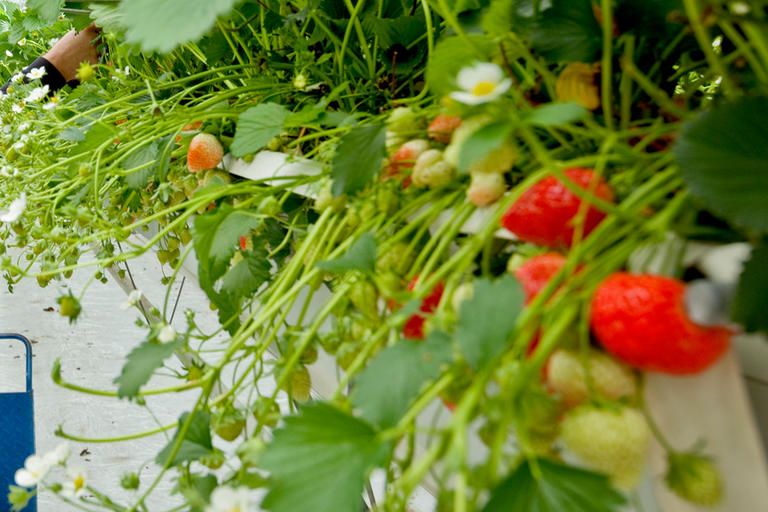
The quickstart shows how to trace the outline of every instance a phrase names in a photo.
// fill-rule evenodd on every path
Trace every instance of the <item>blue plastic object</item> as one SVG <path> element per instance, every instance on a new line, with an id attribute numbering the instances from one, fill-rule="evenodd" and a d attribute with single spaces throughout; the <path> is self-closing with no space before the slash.
<path id="1" fill-rule="evenodd" d="M 18 334 L 0 334 L 0 340 L 15 340 L 20 341 L 25 345 L 26 361 L 26 391 L 14 393 L 0 393 L 0 512 L 9 512 L 11 507 L 8 502 L 6 497 L 9 485 L 15 485 L 14 476 L 16 471 L 23 466 L 26 458 L 35 453 L 34 416 L 34 402 L 32 386 L 32 354 L 30 340 Z M 27 512 L 36 512 L 38 506 L 34 496 L 22 511 Z"/>

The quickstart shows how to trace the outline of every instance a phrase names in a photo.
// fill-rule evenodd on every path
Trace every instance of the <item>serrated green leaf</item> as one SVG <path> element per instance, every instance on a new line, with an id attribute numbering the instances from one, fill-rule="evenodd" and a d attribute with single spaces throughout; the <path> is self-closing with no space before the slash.
<path id="1" fill-rule="evenodd" d="M 130 44 L 139 44 L 144 52 L 156 51 L 160 53 L 169 53 L 183 43 L 197 41 L 213 28 L 218 17 L 229 13 L 239 0 L 122 0 L 119 8 L 124 17 L 123 23 L 126 29 L 126 41 Z"/>
<path id="2" fill-rule="evenodd" d="M 595 17 L 590 0 L 553 0 L 553 6 L 542 13 L 539 19 L 533 24 L 529 38 L 531 46 L 548 61 L 555 62 L 594 62 L 598 59 L 602 46 L 602 28 Z"/>
<path id="3" fill-rule="evenodd" d="M 149 381 L 155 370 L 161 367 L 165 359 L 171 356 L 178 346 L 177 342 L 161 344 L 145 341 L 131 351 L 127 357 L 127 363 L 123 368 L 120 376 L 115 379 L 114 383 L 119 385 L 117 392 L 119 398 L 133 398 L 137 395 L 141 387 Z"/>
<path id="4" fill-rule="evenodd" d="M 271 278 L 271 265 L 267 258 L 268 253 L 265 247 L 255 247 L 253 251 L 248 251 L 243 254 L 243 259 L 227 272 L 222 281 L 222 291 L 231 295 L 242 297 L 246 297 L 253 294 L 266 282 Z"/>
<path id="5" fill-rule="evenodd" d="M 232 50 L 223 32 L 221 31 L 215 31 L 204 39 L 200 46 L 204 51 L 208 66 L 213 66 Z"/>
<path id="6" fill-rule="evenodd" d="M 485 512 L 618 512 L 620 505 L 625 503 L 625 498 L 611 487 L 606 476 L 553 462 L 545 459 L 536 459 L 537 472 L 536 476 L 532 471 L 530 462 L 526 460 L 505 480 L 493 490 L 491 499 L 482 510 Z"/>
<path id="7" fill-rule="evenodd" d="M 211 454 L 213 450 L 210 429 L 210 414 L 202 410 L 194 411 L 194 416 L 190 425 L 186 432 L 179 449 L 175 455 L 171 464 L 173 466 L 178 465 L 184 462 L 196 460 Z M 156 457 L 156 463 L 163 466 L 167 463 L 182 427 L 189 417 L 190 413 L 183 413 L 179 419 L 179 425 L 172 439 L 169 443 Z"/>
<path id="8" fill-rule="evenodd" d="M 508 274 L 493 282 L 487 279 L 475 280 L 472 298 L 462 302 L 456 330 L 456 340 L 467 363 L 476 371 L 504 350 L 509 336 L 515 324 L 518 315 L 523 309 L 524 295 L 518 281 Z"/>
<path id="9" fill-rule="evenodd" d="M 47 25 L 51 25 L 57 21 L 60 14 L 61 14 L 60 10 L 64 3 L 64 0 L 27 0 L 26 7 L 31 10 L 35 10 L 40 21 Z"/>
<path id="10" fill-rule="evenodd" d="M 119 33 L 123 31 L 123 14 L 120 10 L 117 5 L 93 3 L 89 6 L 91 10 L 90 17 L 95 23 L 97 27 L 100 27 L 104 30 Z"/>
<path id="11" fill-rule="evenodd" d="M 283 128 L 284 122 L 291 112 L 281 105 L 274 103 L 263 103 L 244 112 L 238 119 L 236 133 L 230 149 L 234 157 L 242 157 L 248 154 L 253 153 L 265 147 L 272 138 L 278 135 Z"/>
<path id="12" fill-rule="evenodd" d="M 354 127 L 341 138 L 333 158 L 331 177 L 333 181 L 332 188 L 333 197 L 337 197 L 343 194 L 351 194 L 363 190 L 367 184 L 371 182 L 381 166 L 382 160 L 385 156 L 385 126 L 381 124 Z"/>
<path id="13" fill-rule="evenodd" d="M 753 249 L 750 260 L 746 262 L 740 278 L 735 297 L 732 314 L 732 319 L 744 327 L 745 332 L 763 332 L 768 333 L 768 296 L 766 292 L 768 288 L 768 245 L 762 244 Z"/>
<path id="14" fill-rule="evenodd" d="M 361 418 L 383 430 L 395 426 L 406 412 L 424 384 L 437 379 L 440 375 L 442 366 L 452 360 L 451 338 L 443 332 L 433 330 L 424 341 L 403 340 L 381 352 L 357 378 L 352 401 L 354 406 L 359 409 Z M 386 383 L 386 392 L 382 392 L 382 383 Z"/>
<path id="15" fill-rule="evenodd" d="M 86 140 L 85 133 L 77 127 L 69 127 L 62 131 L 59 137 L 60 139 L 71 142 L 82 142 Z"/>
<path id="16" fill-rule="evenodd" d="M 508 122 L 497 122 L 485 126 L 477 130 L 468 137 L 461 146 L 457 166 L 457 170 L 461 173 L 468 173 L 471 165 L 491 152 L 501 147 L 504 142 L 508 139 L 513 129 L 513 125 Z"/>
<path id="17" fill-rule="evenodd" d="M 700 115 L 694 120 L 684 124 L 672 151 L 683 172 L 683 177 L 692 194 L 702 199 L 707 208 L 739 225 L 763 232 L 768 232 L 768 173 L 765 168 L 768 157 L 768 127 L 765 122 L 768 111 L 768 98 L 754 97 L 716 106 Z"/>
<path id="18" fill-rule="evenodd" d="M 125 175 L 126 184 L 131 188 L 136 189 L 142 189 L 147 186 L 152 177 L 160 177 L 165 172 L 170 162 L 170 152 L 168 148 L 170 137 L 165 137 L 161 139 L 157 139 L 146 145 L 135 150 L 122 163 L 127 172 L 133 169 L 139 169 Z"/>
<path id="19" fill-rule="evenodd" d="M 427 83 L 431 91 L 438 97 L 445 95 L 456 89 L 456 76 L 461 69 L 481 59 L 474 52 L 461 38 L 455 36 L 445 38 L 438 43 L 429 58 L 425 75 Z M 472 34 L 468 36 L 480 50 L 485 57 L 481 60 L 489 61 L 497 45 L 497 44 L 490 36 Z"/>
<path id="20" fill-rule="evenodd" d="M 552 103 L 540 106 L 535 109 L 527 116 L 522 120 L 530 124 L 544 127 L 551 126 L 558 126 L 579 120 L 586 116 L 589 112 L 585 107 L 575 102 L 568 102 L 566 103 Z"/>
<path id="21" fill-rule="evenodd" d="M 70 151 L 70 156 L 73 156 L 93 151 L 100 147 L 108 141 L 110 141 L 114 139 L 116 135 L 115 129 L 101 122 L 96 122 L 92 127 L 85 135 L 85 139 L 76 146 Z"/>
<path id="22" fill-rule="evenodd" d="M 315 264 L 317 267 L 327 271 L 339 273 L 355 270 L 373 273 L 375 268 L 377 245 L 372 233 L 366 232 L 357 239 L 344 255 L 339 258 L 332 260 L 321 261 Z"/>
<path id="23" fill-rule="evenodd" d="M 78 32 L 82 31 L 86 28 L 94 21 L 90 18 L 90 14 L 79 14 L 72 16 L 72 24 L 74 29 Z"/>
<path id="24" fill-rule="evenodd" d="M 274 431 L 274 440 L 268 446 L 261 459 L 261 468 L 271 472 L 269 491 L 261 504 L 262 508 L 276 512 L 295 512 L 301 510 L 311 510 L 315 512 L 359 512 L 363 504 L 362 495 L 367 474 L 372 468 L 383 465 L 386 460 L 390 447 L 377 441 L 376 432 L 370 425 L 325 403 L 303 406 L 298 415 L 285 418 L 285 427 Z"/>

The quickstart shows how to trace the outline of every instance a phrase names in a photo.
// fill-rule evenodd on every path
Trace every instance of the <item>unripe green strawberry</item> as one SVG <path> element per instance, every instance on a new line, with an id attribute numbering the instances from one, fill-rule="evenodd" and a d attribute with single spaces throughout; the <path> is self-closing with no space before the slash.
<path id="1" fill-rule="evenodd" d="M 170 255 L 170 251 L 162 249 L 161 249 L 157 251 L 157 255 L 158 261 L 162 264 L 168 263 Z"/>
<path id="2" fill-rule="evenodd" d="M 568 412 L 561 426 L 561 437 L 567 448 L 582 460 L 585 465 L 594 470 L 606 473 L 617 488 L 624 490 L 630 490 L 638 484 L 643 474 L 644 462 L 650 439 L 650 430 L 642 414 L 636 409 L 624 407 L 617 411 L 609 408 L 599 408 L 595 405 L 585 404 Z"/>
<path id="3" fill-rule="evenodd" d="M 230 261 L 230 265 L 233 267 L 239 263 L 243 260 L 243 256 L 241 251 L 237 250 L 234 254 Z"/>
<path id="4" fill-rule="evenodd" d="M 303 365 L 299 365 L 292 370 L 289 379 L 289 387 L 291 398 L 296 402 L 300 404 L 305 404 L 310 400 L 311 380 L 307 367 Z"/>
<path id="5" fill-rule="evenodd" d="M 353 305 L 360 309 L 363 314 L 367 319 L 375 321 L 379 318 L 378 297 L 378 291 L 376 287 L 372 282 L 366 280 L 362 280 L 355 283 L 351 288 L 349 297 Z"/>
<path id="6" fill-rule="evenodd" d="M 269 216 L 273 216 L 277 215 L 280 211 L 280 206 L 278 200 L 273 196 L 268 196 L 262 200 L 259 205 L 259 211 L 265 215 Z"/>
<path id="7" fill-rule="evenodd" d="M 395 213 L 399 207 L 399 195 L 390 187 L 379 187 L 376 197 L 376 206 L 379 212 L 383 213 L 389 216 Z"/>
<path id="8" fill-rule="evenodd" d="M 357 343 L 346 342 L 341 344 L 338 348 L 335 355 L 337 359 L 337 364 L 346 371 L 359 354 L 361 349 Z"/>
<path id="9" fill-rule="evenodd" d="M 192 241 L 192 237 L 191 232 L 186 228 L 181 232 L 180 237 L 180 239 L 183 246 L 187 245 Z"/>
<path id="10" fill-rule="evenodd" d="M 551 390 L 560 395 L 566 407 L 574 407 L 589 400 L 589 391 L 583 361 L 578 351 L 559 349 L 552 354 L 549 360 L 546 372 L 546 384 Z M 599 397 L 614 400 L 626 397 L 630 398 L 634 397 L 637 391 L 637 382 L 636 375 L 630 367 L 616 360 L 606 353 L 593 349 L 589 349 L 589 371 L 595 391 Z"/>
<path id="11" fill-rule="evenodd" d="M 241 434 L 245 424 L 245 419 L 241 412 L 229 405 L 218 409 L 214 414 L 211 421 L 211 426 L 218 436 L 227 441 L 232 442 Z"/>
<path id="12" fill-rule="evenodd" d="M 502 197 L 507 187 L 503 175 L 498 173 L 471 172 L 471 182 L 470 186 L 467 190 L 467 198 L 478 207 L 485 207 L 495 203 L 498 199 Z"/>
<path id="13" fill-rule="evenodd" d="M 220 449 L 214 448 L 212 452 L 204 457 L 200 458 L 199 462 L 210 469 L 215 470 L 220 468 L 226 460 L 224 453 Z"/>
<path id="14" fill-rule="evenodd" d="M 393 133 L 400 134 L 407 134 L 419 131 L 424 129 L 426 123 L 424 118 L 416 115 L 410 107 L 401 107 L 393 109 L 388 120 L 388 130 Z"/>
<path id="15" fill-rule="evenodd" d="M 232 183 L 232 179 L 229 173 L 224 171 L 211 169 L 211 170 L 206 171 L 203 177 L 200 181 L 200 187 L 205 187 L 209 185 L 216 177 L 220 178 L 224 183 L 228 185 Z"/>
<path id="16" fill-rule="evenodd" d="M 275 402 L 263 397 L 258 397 L 253 413 L 256 420 L 265 426 L 271 428 L 276 427 L 281 416 L 281 412 L 279 406 Z"/>
<path id="17" fill-rule="evenodd" d="M 169 237 L 167 241 L 167 249 L 172 252 L 179 249 L 180 241 L 178 238 L 174 237 Z"/>
<path id="18" fill-rule="evenodd" d="M 714 507 L 722 501 L 722 481 L 718 470 L 709 458 L 692 453 L 670 453 L 668 457 L 669 465 L 669 471 L 666 477 L 666 482 L 671 489 L 683 498 L 695 504 L 707 507 Z"/>
<path id="19" fill-rule="evenodd" d="M 376 267 L 377 271 L 385 271 L 390 270 L 397 273 L 409 270 L 416 258 L 416 251 L 412 251 L 408 252 L 408 248 L 409 244 L 404 242 L 398 242 L 378 258 L 376 262 Z"/>
<path id="20" fill-rule="evenodd" d="M 445 149 L 444 159 L 455 168 L 458 164 L 461 147 L 468 138 L 475 132 L 491 122 L 491 118 L 485 115 L 472 117 L 463 121 L 458 128 L 454 131 L 451 142 Z"/>
<path id="21" fill-rule="evenodd" d="M 267 144 L 266 148 L 270 151 L 279 151 L 283 143 L 283 139 L 281 137 L 277 136 L 270 139 L 270 140 Z"/>
<path id="22" fill-rule="evenodd" d="M 318 193 L 314 206 L 315 211 L 321 213 L 327 209 L 331 209 L 333 211 L 337 211 L 343 208 L 347 202 L 347 196 L 344 194 L 336 198 L 333 197 L 332 190 L 332 180 L 327 180 Z"/>
<path id="23" fill-rule="evenodd" d="M 399 149 L 404 144 L 408 142 L 408 138 L 397 133 L 387 130 L 385 133 L 385 145 L 386 153 L 388 157 L 392 157 Z"/>
<path id="24" fill-rule="evenodd" d="M 249 466 L 257 467 L 260 461 L 262 455 L 266 448 L 266 445 L 262 439 L 258 437 L 253 437 L 244 442 L 237 448 L 236 453 L 244 465 Z"/>
<path id="25" fill-rule="evenodd" d="M 419 188 L 435 188 L 449 183 L 454 179 L 455 169 L 443 160 L 443 152 L 436 149 L 426 151 L 420 155 L 415 164 L 411 177 L 413 184 Z"/>
<path id="26" fill-rule="evenodd" d="M 169 199 L 167 204 L 171 207 L 176 206 L 182 203 L 187 200 L 187 196 L 185 192 L 181 191 L 175 191 Z"/>
<path id="27" fill-rule="evenodd" d="M 60 306 L 60 313 L 61 315 L 69 318 L 70 323 L 74 322 L 77 318 L 81 311 L 81 307 L 78 300 L 73 296 L 69 295 L 67 296 L 63 296 L 58 299 L 58 302 Z"/>

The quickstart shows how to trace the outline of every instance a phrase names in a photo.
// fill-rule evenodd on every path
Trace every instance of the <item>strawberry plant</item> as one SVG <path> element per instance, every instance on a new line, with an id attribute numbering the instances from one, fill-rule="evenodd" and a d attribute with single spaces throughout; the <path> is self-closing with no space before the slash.
<path id="1" fill-rule="evenodd" d="M 53 381 L 72 390 L 146 403 L 145 395 L 176 392 L 188 409 L 175 423 L 130 438 L 167 434 L 168 441 L 153 463 L 176 478 L 186 511 L 243 510 L 256 504 L 249 489 L 263 488 L 263 510 L 358 511 L 372 471 L 380 468 L 388 482 L 373 508 L 402 511 L 420 486 L 434 494 L 437 510 L 614 512 L 627 503 L 642 476 L 652 434 L 668 453 L 668 487 L 690 502 L 712 506 L 728 495 L 714 457 L 669 444 L 645 406 L 643 373 L 696 374 L 717 363 L 737 330 L 765 332 L 766 244 L 765 115 L 768 59 L 761 2 L 585 0 L 458 2 L 223 0 L 29 1 L 26 9 L 0 1 L 2 77 L 12 82 L 0 102 L 0 268 L 10 290 L 23 278 L 47 286 L 83 271 L 92 275 L 84 291 L 60 297 L 61 315 L 76 322 L 85 293 L 112 272 L 124 277 L 133 258 L 152 251 L 163 266 L 163 285 L 174 284 L 184 266 L 193 270 L 228 339 L 219 345 L 197 326 L 192 310 L 174 322 L 169 296 L 153 311 L 137 289 L 125 304 L 147 334 L 130 353 L 113 389 L 91 389 L 66 382 L 57 363 Z M 699 325 L 686 310 L 686 279 L 703 269 L 687 268 L 669 240 L 685 245 L 747 242 L 754 248 L 738 285 L 731 325 Z M 81 86 L 53 91 L 18 71 L 69 29 L 81 30 L 93 21 L 102 28 L 100 64 L 80 67 Z M 33 458 L 39 477 L 10 492 L 15 507 L 28 500 L 31 485 L 80 501 L 85 477 L 73 471 L 71 496 L 59 482 L 64 456 Z M 87 482 L 95 497 L 85 504 L 127 511 L 145 510 L 156 487 L 138 472 L 124 478 L 126 488 L 140 489 L 129 504 L 98 493 L 98 477 Z M 151 380 L 175 353 L 186 362 L 177 382 L 157 389 Z M 331 360 L 336 368 L 335 389 L 311 392 L 318 371 Z M 643 256 L 661 245 L 668 249 L 661 265 Z M 275 382 L 269 394 L 256 384 L 264 378 Z M 70 440 L 89 440 L 60 429 L 56 434 Z"/>

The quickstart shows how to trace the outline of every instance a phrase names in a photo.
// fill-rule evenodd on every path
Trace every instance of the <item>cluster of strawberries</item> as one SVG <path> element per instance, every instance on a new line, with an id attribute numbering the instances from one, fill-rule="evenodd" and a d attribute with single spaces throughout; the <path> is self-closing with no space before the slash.
<path id="1" fill-rule="evenodd" d="M 399 178 L 404 176 L 402 184 L 404 188 L 413 185 L 419 188 L 433 188 L 447 184 L 455 180 L 461 147 L 471 135 L 490 122 L 490 117 L 480 116 L 464 120 L 458 117 L 440 114 L 428 125 L 427 132 L 429 140 L 420 138 L 408 140 L 408 135 L 425 129 L 420 120 L 409 108 L 397 108 L 392 113 L 387 134 L 387 148 L 391 156 L 385 163 L 382 174 L 383 179 Z M 482 207 L 487 206 L 497 201 L 507 189 L 504 174 L 513 168 L 516 152 L 511 140 L 505 142 L 498 148 L 472 163 L 468 170 L 472 182 L 466 194 L 475 205 Z"/>

